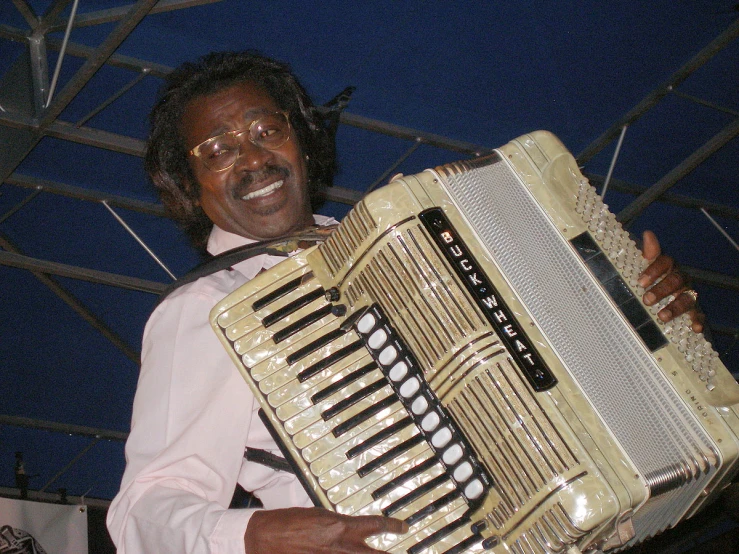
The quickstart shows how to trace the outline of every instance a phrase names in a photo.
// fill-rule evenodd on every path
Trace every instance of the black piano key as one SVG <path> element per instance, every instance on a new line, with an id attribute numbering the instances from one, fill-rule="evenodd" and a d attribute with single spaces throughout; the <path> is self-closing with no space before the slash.
<path id="1" fill-rule="evenodd" d="M 296 278 L 256 301 L 252 305 L 252 310 L 257 311 L 276 300 L 287 294 L 301 285 L 305 281 L 313 277 L 312 271 L 305 274 Z"/>
<path id="2" fill-rule="evenodd" d="M 328 408 L 321 413 L 321 416 L 325 422 L 331 419 L 341 412 L 354 405 L 373 393 L 378 391 L 388 384 L 386 380 L 383 376 L 377 381 L 359 390 Z"/>
<path id="3" fill-rule="evenodd" d="M 437 511 L 463 494 L 460 490 L 453 490 L 431 503 L 425 506 L 404 520 L 410 526 L 427 516 Z"/>
<path id="4" fill-rule="evenodd" d="M 375 470 L 385 465 L 394 458 L 418 444 L 425 442 L 425 437 L 419 433 L 392 448 L 365 465 L 358 468 L 357 473 L 358 477 L 363 477 Z"/>
<path id="5" fill-rule="evenodd" d="M 400 420 L 363 441 L 358 445 L 350 449 L 346 453 L 347 459 L 353 459 L 354 458 L 363 452 L 373 447 L 413 423 L 412 418 L 407 417 L 401 420 Z"/>
<path id="6" fill-rule="evenodd" d="M 633 328 L 637 328 L 648 321 L 652 321 L 647 311 L 643 306 L 638 298 L 634 297 L 620 306 L 618 306 Z"/>
<path id="7" fill-rule="evenodd" d="M 586 264 L 593 273 L 598 281 L 602 283 L 619 276 L 618 272 L 603 251 L 601 252 L 587 260 L 586 259 Z"/>
<path id="8" fill-rule="evenodd" d="M 619 306 L 627 302 L 635 296 L 624 280 L 620 278 L 614 278 L 602 283 L 606 291 L 616 304 Z"/>
<path id="9" fill-rule="evenodd" d="M 298 381 L 302 383 L 344 358 L 364 347 L 362 341 L 357 340 L 325 357 L 309 367 L 302 371 L 298 375 Z M 333 332 L 338 334 L 337 336 L 347 331 L 339 329 Z M 314 400 L 314 404 L 318 402 Z"/>
<path id="10" fill-rule="evenodd" d="M 430 491 L 446 482 L 450 481 L 450 477 L 446 474 L 441 474 L 413 490 L 389 505 L 382 510 L 383 515 L 388 517 Z"/>
<path id="11" fill-rule="evenodd" d="M 376 500 L 380 498 L 386 494 L 409 480 L 419 474 L 424 473 L 439 462 L 436 457 L 433 456 L 423 462 L 413 467 L 372 492 L 373 499 Z"/>
<path id="12" fill-rule="evenodd" d="M 265 316 L 261 322 L 264 327 L 267 328 L 294 312 L 316 300 L 324 297 L 324 290 L 321 287 L 300 297 L 272 313 Z"/>
<path id="13" fill-rule="evenodd" d="M 339 437 L 376 414 L 398 402 L 396 395 L 392 395 L 387 397 L 383 400 L 371 406 L 340 424 L 334 428 L 333 433 L 334 437 L 338 438 Z"/>
<path id="14" fill-rule="evenodd" d="M 332 309 L 332 305 L 327 305 L 309 314 L 297 321 L 287 326 L 273 335 L 272 339 L 276 344 L 281 342 L 302 330 L 331 313 Z"/>
<path id="15" fill-rule="evenodd" d="M 469 516 L 465 515 L 459 519 L 438 530 L 407 550 L 408 554 L 419 554 L 429 547 L 469 522 L 470 520 Z"/>
<path id="16" fill-rule="evenodd" d="M 338 391 L 344 388 L 356 380 L 378 368 L 375 362 L 370 363 L 350 373 L 341 379 L 333 383 L 312 396 L 311 400 L 314 405 L 321 402 Z M 346 347 L 342 351 L 357 345 L 361 347 L 362 343 L 358 341 Z M 298 376 L 300 383 L 306 379 L 302 379 Z M 350 353 L 358 348 L 354 348 Z M 319 371 L 324 369 L 320 367 Z"/>
<path id="17" fill-rule="evenodd" d="M 575 248 L 582 259 L 586 261 L 602 251 L 590 234 L 586 231 L 569 241 Z"/>
<path id="18" fill-rule="evenodd" d="M 292 365 L 304 357 L 321 348 L 336 339 L 345 334 L 345 332 L 339 329 L 337 329 L 320 337 L 302 348 L 287 356 L 286 360 L 288 365 Z"/>
<path id="19" fill-rule="evenodd" d="M 639 335 L 644 341 L 646 345 L 651 352 L 654 352 L 669 343 L 668 341 L 662 333 L 657 324 L 653 321 L 649 321 L 641 326 L 636 330 Z"/>
<path id="20" fill-rule="evenodd" d="M 477 543 L 482 541 L 483 537 L 478 534 L 474 534 L 469 537 L 455 546 L 449 549 L 441 554 L 461 554 L 465 552 L 470 548 Z"/>

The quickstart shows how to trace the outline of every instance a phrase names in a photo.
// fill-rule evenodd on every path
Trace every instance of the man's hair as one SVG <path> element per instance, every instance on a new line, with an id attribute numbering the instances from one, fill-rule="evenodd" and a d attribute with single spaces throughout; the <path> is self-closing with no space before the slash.
<path id="1" fill-rule="evenodd" d="M 150 132 L 145 157 L 145 168 L 170 216 L 179 223 L 197 248 L 204 250 L 213 224 L 199 205 L 200 187 L 189 165 L 187 148 L 182 132 L 182 117 L 186 105 L 195 98 L 211 95 L 237 84 L 246 82 L 261 88 L 271 96 L 281 110 L 289 112 L 291 126 L 303 154 L 308 156 L 307 167 L 309 193 L 314 209 L 321 201 L 325 187 L 330 186 L 335 170 L 335 157 L 334 142 L 327 131 L 322 117 L 313 104 L 305 90 L 292 73 L 288 65 L 271 59 L 253 51 L 211 53 L 191 63 L 184 63 L 169 75 L 160 97 L 150 115 Z"/>

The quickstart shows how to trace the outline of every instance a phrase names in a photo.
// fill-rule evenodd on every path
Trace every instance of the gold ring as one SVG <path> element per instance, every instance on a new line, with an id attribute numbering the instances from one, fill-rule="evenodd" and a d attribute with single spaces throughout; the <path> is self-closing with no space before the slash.
<path id="1" fill-rule="evenodd" d="M 698 295 L 697 291 L 690 289 L 682 292 L 685 294 L 691 297 L 692 298 L 694 303 L 698 302 L 697 301 Z"/>

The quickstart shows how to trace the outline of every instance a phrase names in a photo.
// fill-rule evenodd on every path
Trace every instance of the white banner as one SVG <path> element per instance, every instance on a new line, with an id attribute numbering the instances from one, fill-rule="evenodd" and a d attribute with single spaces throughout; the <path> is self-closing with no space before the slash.
<path id="1" fill-rule="evenodd" d="M 87 507 L 80 505 L 64 505 L 0 498 L 0 554 L 88 554 L 88 536 Z"/>

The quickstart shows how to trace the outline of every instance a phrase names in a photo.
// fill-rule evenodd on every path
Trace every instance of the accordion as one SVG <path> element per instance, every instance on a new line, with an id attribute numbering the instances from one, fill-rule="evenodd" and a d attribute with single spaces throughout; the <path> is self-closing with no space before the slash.
<path id="1" fill-rule="evenodd" d="M 695 513 L 735 476 L 739 451 L 739 387 L 703 335 L 692 333 L 687 315 L 664 325 L 654 314 L 667 303 L 644 307 L 637 278 L 647 265 L 637 247 L 580 172 L 574 159 L 554 135 L 541 131 L 518 138 L 485 157 L 446 165 L 398 179 L 360 201 L 324 243 L 300 252 L 235 291 L 212 309 L 211 324 L 255 395 L 279 443 L 317 505 L 348 515 L 382 514 L 407 521 L 411 530 L 405 535 L 380 535 L 367 540 L 373 547 L 391 552 L 454 554 L 478 552 L 546 553 L 622 549 L 648 539 Z"/>

